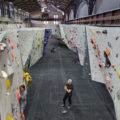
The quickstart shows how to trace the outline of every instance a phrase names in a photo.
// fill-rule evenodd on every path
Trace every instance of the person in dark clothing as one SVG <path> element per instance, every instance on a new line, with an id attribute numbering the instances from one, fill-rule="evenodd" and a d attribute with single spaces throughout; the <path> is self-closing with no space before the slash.
<path id="1" fill-rule="evenodd" d="M 20 113 L 22 120 L 25 120 L 24 112 L 26 105 L 27 94 L 25 90 L 25 85 L 21 85 L 20 88 L 20 102 L 19 100 L 20 104 Z"/>
<path id="2" fill-rule="evenodd" d="M 73 89 L 72 80 L 70 79 L 68 79 L 67 83 L 64 87 L 64 89 L 66 92 L 63 99 L 63 103 L 62 107 L 65 107 L 66 100 L 68 99 L 69 105 L 68 104 L 68 109 L 72 108 L 71 107 L 72 101 L 72 93 Z"/>

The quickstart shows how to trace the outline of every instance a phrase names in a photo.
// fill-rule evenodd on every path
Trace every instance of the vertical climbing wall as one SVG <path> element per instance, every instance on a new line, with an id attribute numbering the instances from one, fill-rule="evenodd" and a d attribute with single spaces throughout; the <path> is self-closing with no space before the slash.
<path id="1" fill-rule="evenodd" d="M 8 117 L 12 116 L 14 118 L 19 120 L 20 119 L 19 112 L 19 105 L 17 100 L 16 91 L 20 84 L 24 84 L 23 77 L 22 63 L 20 53 L 20 46 L 17 46 L 19 43 L 17 35 L 18 35 L 16 30 L 12 30 L 14 31 L 7 31 L 5 35 L 4 33 L 4 37 L 2 37 L 2 41 L 1 42 L 6 44 L 7 48 L 2 52 L 0 52 L 0 77 L 3 79 L 0 79 L 0 89 L 1 89 L 0 93 L 0 97 L 1 111 L 0 110 L 1 118 L 2 120 L 6 120 L 7 115 Z M 7 75 L 4 77 L 3 78 L 3 73 Z"/>
<path id="2" fill-rule="evenodd" d="M 89 50 L 90 59 L 91 69 L 92 76 L 93 80 L 100 82 L 105 83 L 110 94 L 111 95 L 114 102 L 116 113 L 117 119 L 120 120 L 120 52 L 120 34 L 119 36 L 120 31 L 119 27 L 112 28 L 108 27 L 95 27 L 87 26 L 87 34 Z M 107 57 L 106 55 L 107 53 Z"/>
<path id="3" fill-rule="evenodd" d="M 62 37 L 64 42 L 68 47 L 70 49 L 74 51 L 78 55 L 80 64 L 83 65 L 84 65 L 85 52 L 87 41 L 86 42 L 86 37 L 85 26 L 79 25 L 60 25 L 61 34 L 61 38 Z"/>
<path id="4" fill-rule="evenodd" d="M 51 29 L 52 36 L 56 38 L 60 38 L 61 36 L 60 29 L 59 25 L 46 25 L 47 30 L 48 29 Z"/>
<path id="5" fill-rule="evenodd" d="M 21 84 L 25 84 L 25 82 L 23 78 L 24 74 L 23 71 L 23 67 L 26 63 L 30 55 L 30 66 L 31 66 L 41 58 L 43 54 L 43 45 L 45 29 L 38 29 L 32 28 L 34 29 L 29 29 L 25 28 L 27 29 L 12 30 L 3 32 L 0 33 L 0 120 L 11 120 L 15 119 L 16 120 L 20 120 L 19 101 L 18 103 L 19 96 L 18 91 L 19 87 Z M 3 50 L 4 49 L 1 49 L 1 43 L 3 46 L 3 44 L 7 47 Z"/>
<path id="6" fill-rule="evenodd" d="M 90 64 L 91 74 L 92 80 L 101 83 L 106 84 L 106 86 L 113 100 L 115 108 L 116 114 L 117 119 L 120 120 L 120 57 L 119 53 L 120 49 L 120 40 L 119 31 L 120 33 L 119 27 L 114 27 L 116 28 L 110 27 L 96 27 L 90 26 L 72 25 L 60 25 L 61 37 L 65 39 L 63 39 L 64 42 L 68 47 L 70 49 L 77 53 L 78 51 L 80 63 L 82 65 L 84 65 L 84 60 L 85 52 L 84 52 L 88 44 L 88 49 L 90 60 Z M 79 50 L 80 48 L 80 52 Z"/>
<path id="7" fill-rule="evenodd" d="M 35 63 L 42 57 L 43 53 L 43 49 L 45 29 L 38 29 L 34 28 L 30 29 L 29 28 L 26 28 L 18 30 L 19 35 L 19 39 L 21 47 L 21 53 L 23 64 L 24 65 L 26 65 L 27 60 L 31 63 L 29 63 L 31 67 L 34 63 Z"/>

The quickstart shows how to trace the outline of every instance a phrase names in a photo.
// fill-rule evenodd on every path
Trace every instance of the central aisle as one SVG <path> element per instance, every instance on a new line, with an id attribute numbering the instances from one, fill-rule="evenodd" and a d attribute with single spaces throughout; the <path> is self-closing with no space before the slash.
<path id="1" fill-rule="evenodd" d="M 116 120 L 115 118 L 114 107 L 111 98 L 108 93 L 104 85 L 102 84 L 96 83 L 91 81 L 91 77 L 89 75 L 90 72 L 89 67 L 89 59 L 87 54 L 86 57 L 85 66 L 84 68 L 77 64 L 75 59 L 76 55 L 65 46 L 61 44 L 56 40 L 52 39 L 50 39 L 48 44 L 46 50 L 44 57 L 35 64 L 30 70 L 30 72 L 33 78 L 32 82 L 30 84 L 28 91 L 28 102 L 26 110 L 26 114 L 27 120 Z M 69 110 L 67 114 L 61 114 L 62 107 L 61 109 L 60 104 L 61 104 L 65 92 L 64 89 L 64 85 L 65 85 L 68 78 L 72 78 L 74 86 L 73 97 L 73 104 L 71 110 Z M 50 51 L 53 46 L 56 46 L 56 51 L 55 53 L 51 53 Z"/>

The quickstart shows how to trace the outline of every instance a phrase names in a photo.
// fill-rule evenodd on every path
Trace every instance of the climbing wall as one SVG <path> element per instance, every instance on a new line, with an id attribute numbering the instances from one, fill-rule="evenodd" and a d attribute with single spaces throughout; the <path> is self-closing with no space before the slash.
<path id="1" fill-rule="evenodd" d="M 61 34 L 61 38 L 62 37 L 64 42 L 68 47 L 70 49 L 75 52 L 76 52 L 77 56 L 78 56 L 78 60 L 81 65 L 84 65 L 85 51 L 87 42 L 86 39 L 85 26 L 79 25 L 60 25 Z"/>
<path id="2" fill-rule="evenodd" d="M 23 84 L 25 84 L 25 80 L 23 78 L 24 75 L 23 70 L 23 66 L 26 64 L 27 60 L 29 57 L 30 55 L 30 66 L 32 66 L 34 64 L 42 57 L 43 53 L 43 45 L 45 29 L 38 29 L 32 28 L 34 29 L 29 29 L 25 28 L 27 29 L 10 30 L 3 32 L 0 33 L 0 120 L 13 120 L 13 118 L 16 120 L 20 120 L 19 101 L 18 103 L 19 98 L 19 94 L 18 90 L 20 85 Z"/>
<path id="3" fill-rule="evenodd" d="M 11 118 L 13 117 L 18 120 L 20 120 L 19 110 L 19 106 L 17 98 L 16 91 L 19 87 L 20 85 L 26 83 L 23 80 L 23 71 L 21 58 L 20 53 L 20 46 L 18 46 L 19 43 L 18 38 L 18 34 L 16 30 L 12 30 L 14 31 L 7 31 L 6 34 L 2 33 L 1 34 L 0 38 L 1 38 L 0 44 L 1 43 L 7 44 L 6 45 L 6 49 L 4 51 L 0 51 L 0 85 L 0 110 L 1 120 L 7 120 L 5 119 L 9 118 L 13 119 Z M 3 34 L 4 34 L 4 36 L 2 35 Z"/>
<path id="4" fill-rule="evenodd" d="M 105 83 L 108 90 L 113 100 L 115 107 L 117 120 L 120 120 L 120 53 L 119 55 L 120 49 L 120 37 L 119 32 L 120 34 L 120 29 L 116 27 L 115 28 L 111 27 L 96 27 L 88 26 L 86 27 L 87 31 L 88 45 L 89 50 L 90 62 L 91 69 L 92 79 L 98 82 Z"/>
<path id="5" fill-rule="evenodd" d="M 24 24 L 0 24 L 0 31 L 2 31 L 14 29 L 21 28 L 25 28 L 27 26 Z"/>
<path id="6" fill-rule="evenodd" d="M 30 66 L 34 65 L 43 55 L 43 51 L 44 41 L 45 29 L 41 30 L 35 31 L 35 35 L 33 41 L 31 53 L 30 58 Z"/>
<path id="7" fill-rule="evenodd" d="M 18 36 L 21 47 L 21 54 L 24 67 L 26 64 L 30 64 L 31 67 L 34 64 L 42 57 L 43 53 L 43 45 L 44 39 L 45 29 L 38 29 L 34 28 L 30 29 L 29 28 L 25 28 L 23 29 L 19 29 L 18 32 Z M 30 63 L 27 62 L 29 61 Z"/>
<path id="8" fill-rule="evenodd" d="M 47 30 L 48 29 L 51 29 L 51 33 L 53 37 L 58 38 L 62 37 L 61 36 L 60 32 L 60 28 L 59 25 L 46 25 Z"/>

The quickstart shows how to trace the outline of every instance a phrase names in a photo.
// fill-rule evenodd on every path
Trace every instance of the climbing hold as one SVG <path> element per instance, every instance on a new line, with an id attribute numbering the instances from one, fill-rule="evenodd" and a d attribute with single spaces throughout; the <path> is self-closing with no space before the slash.
<path id="1" fill-rule="evenodd" d="M 92 38 L 91 41 L 92 45 L 94 42 Z"/>
<path id="2" fill-rule="evenodd" d="M 118 72 L 119 80 L 120 78 L 120 68 Z"/>
<path id="3" fill-rule="evenodd" d="M 103 30 L 102 32 L 103 34 L 107 34 L 107 30 Z"/>
<path id="4" fill-rule="evenodd" d="M 11 42 L 9 38 L 8 39 L 9 44 Z"/>
<path id="5" fill-rule="evenodd" d="M 73 44 L 73 48 L 76 48 L 75 44 L 74 46 Z"/>
<path id="6" fill-rule="evenodd" d="M 38 40 L 38 48 L 40 46 L 40 42 Z"/>
<path id="7" fill-rule="evenodd" d="M 41 35 L 39 33 L 38 39 L 42 38 L 41 37 Z"/>
<path id="8" fill-rule="evenodd" d="M 11 117 L 10 114 L 7 113 L 6 118 L 6 120 L 13 120 L 15 119 Z"/>
<path id="9" fill-rule="evenodd" d="M 14 54 L 12 52 L 11 55 L 12 60 L 14 60 Z"/>
<path id="10" fill-rule="evenodd" d="M 96 46 L 94 42 L 93 47 L 95 50 L 96 48 Z"/>
<path id="11" fill-rule="evenodd" d="M 7 78 L 8 76 L 6 72 L 5 71 L 1 71 L 1 73 L 3 78 Z"/>
<path id="12" fill-rule="evenodd" d="M 119 38 L 119 36 L 117 36 L 116 39 L 117 41 Z"/>
<path id="13" fill-rule="evenodd" d="M 12 42 L 11 46 L 12 50 L 14 48 L 14 44 Z"/>
<path id="14" fill-rule="evenodd" d="M 10 88 L 10 79 L 8 77 L 6 80 L 6 89 L 9 90 Z"/>
<path id="15" fill-rule="evenodd" d="M 101 31 L 97 30 L 99 31 L 96 31 L 97 34 L 101 34 Z"/>
<path id="16" fill-rule="evenodd" d="M 110 86 L 108 86 L 108 90 L 111 90 Z"/>
<path id="17" fill-rule="evenodd" d="M 74 39 L 73 36 L 69 39 L 73 40 Z"/>
<path id="18" fill-rule="evenodd" d="M 102 66 L 102 64 L 100 62 L 99 65 L 100 69 Z"/>
<path id="19" fill-rule="evenodd" d="M 92 28 L 90 28 L 90 31 L 92 35 L 93 33 Z"/>
<path id="20" fill-rule="evenodd" d="M 0 51 L 3 52 L 6 48 L 6 44 L 4 43 L 0 43 Z"/>
<path id="21" fill-rule="evenodd" d="M 110 66 L 113 68 L 115 68 L 115 65 L 113 64 Z"/>
<path id="22" fill-rule="evenodd" d="M 16 91 L 16 92 L 18 103 L 20 100 L 20 93 L 18 88 Z"/>
<path id="23" fill-rule="evenodd" d="M 108 57 L 110 54 L 110 52 L 108 48 L 107 49 L 106 47 L 105 52 Z"/>

